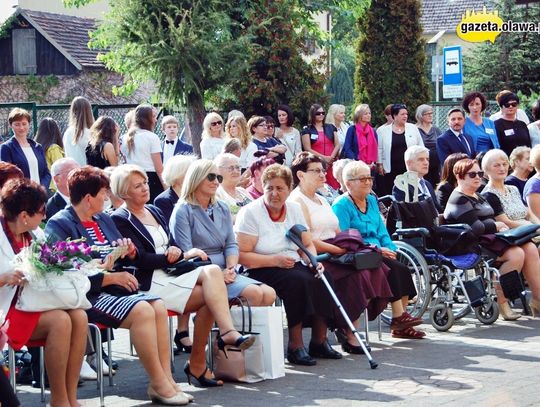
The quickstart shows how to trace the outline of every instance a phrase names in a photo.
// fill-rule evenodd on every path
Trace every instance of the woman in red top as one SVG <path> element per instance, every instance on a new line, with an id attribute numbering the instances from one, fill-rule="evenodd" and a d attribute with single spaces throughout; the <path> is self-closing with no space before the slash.
<path id="1" fill-rule="evenodd" d="M 77 400 L 77 385 L 86 343 L 87 319 L 85 311 L 81 309 L 69 310 L 53 310 L 42 312 L 25 312 L 15 309 L 15 301 L 18 287 L 24 285 L 25 279 L 21 270 L 14 268 L 10 261 L 24 247 L 29 245 L 34 235 L 42 235 L 39 225 L 45 216 L 45 204 L 47 200 L 45 189 L 36 183 L 27 179 L 15 179 L 7 182 L 1 190 L 0 208 L 2 212 L 0 234 L 0 257 L 4 260 L 0 266 L 0 323 L 4 316 L 8 324 L 7 333 L 10 345 L 17 350 L 30 341 L 43 341 L 45 345 L 45 359 L 51 391 L 50 406 L 55 407 L 79 407 Z"/>

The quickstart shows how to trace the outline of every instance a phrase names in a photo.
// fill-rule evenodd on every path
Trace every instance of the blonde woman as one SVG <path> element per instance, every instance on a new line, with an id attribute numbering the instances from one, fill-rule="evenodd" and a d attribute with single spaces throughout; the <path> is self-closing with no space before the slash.
<path id="1" fill-rule="evenodd" d="M 245 118 L 241 116 L 230 116 L 226 123 L 225 130 L 226 137 L 240 140 L 241 153 L 239 159 L 239 164 L 243 173 L 247 169 L 256 158 L 253 154 L 258 151 L 257 146 L 253 143 L 251 134 L 248 130 Z"/>
<path id="2" fill-rule="evenodd" d="M 125 157 L 128 164 L 135 164 L 141 166 L 146 172 L 150 189 L 150 198 L 152 202 L 164 189 L 162 181 L 162 175 L 163 167 L 161 155 L 162 151 L 160 139 L 153 131 L 157 121 L 155 109 L 150 105 L 139 105 L 135 110 L 133 124 L 125 135 L 122 140 L 121 150 Z"/>
<path id="3" fill-rule="evenodd" d="M 202 140 L 200 146 L 201 154 L 201 158 L 212 160 L 221 152 L 225 141 L 225 134 L 223 128 L 223 119 L 218 113 L 210 112 L 206 116 L 203 122 Z"/>
<path id="4" fill-rule="evenodd" d="M 253 199 L 246 190 L 238 185 L 241 178 L 241 169 L 239 164 L 239 160 L 235 155 L 225 153 L 217 156 L 214 160 L 220 175 L 222 175 L 223 179 L 218 188 L 216 193 L 216 197 L 227 204 L 232 215 L 233 219 L 233 224 L 237 213 L 241 208 L 251 202 Z"/>
<path id="5" fill-rule="evenodd" d="M 73 99 L 70 107 L 69 118 L 69 126 L 63 136 L 63 143 L 66 156 L 74 159 L 82 166 L 87 164 L 86 159 L 85 150 L 89 140 L 90 128 L 94 124 L 94 119 L 90 102 L 85 98 L 80 96 Z"/>
<path id="6" fill-rule="evenodd" d="M 338 138 L 341 146 L 344 146 L 345 139 L 349 125 L 345 120 L 346 114 L 346 109 L 344 105 L 338 104 L 333 104 L 329 106 L 326 118 L 326 123 L 332 124 L 336 127 L 337 131 Z"/>

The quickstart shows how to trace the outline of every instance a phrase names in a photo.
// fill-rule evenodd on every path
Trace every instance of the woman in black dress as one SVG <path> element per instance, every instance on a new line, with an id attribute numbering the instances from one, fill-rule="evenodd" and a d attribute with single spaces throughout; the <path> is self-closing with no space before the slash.
<path id="1" fill-rule="evenodd" d="M 103 169 L 110 166 L 118 166 L 119 148 L 118 136 L 120 131 L 118 124 L 110 117 L 106 116 L 102 116 L 94 123 L 90 129 L 90 136 L 89 143 L 85 151 L 88 165 Z"/>

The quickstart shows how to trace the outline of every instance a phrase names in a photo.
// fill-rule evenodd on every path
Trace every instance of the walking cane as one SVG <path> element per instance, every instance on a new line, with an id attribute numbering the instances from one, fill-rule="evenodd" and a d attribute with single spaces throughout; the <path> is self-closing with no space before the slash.
<path id="1" fill-rule="evenodd" d="M 319 275 L 329 292 L 347 324 L 358 341 L 369 362 L 371 369 L 377 368 L 378 364 L 375 362 L 365 344 L 359 333 L 351 321 L 328 281 L 324 273 L 319 273 Z M 303 232 L 307 232 L 307 228 L 300 224 L 296 224 L 286 232 L 286 237 L 298 246 L 301 251 L 305 253 L 314 269 L 316 269 L 318 264 L 318 260 L 303 244 L 301 236 Z"/>

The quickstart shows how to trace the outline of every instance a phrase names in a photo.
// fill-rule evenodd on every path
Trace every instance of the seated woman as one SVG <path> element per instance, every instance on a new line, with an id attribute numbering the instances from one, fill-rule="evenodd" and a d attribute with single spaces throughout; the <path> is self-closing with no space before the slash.
<path id="1" fill-rule="evenodd" d="M 196 248 L 202 249 L 204 259 L 209 258 L 212 263 L 222 268 L 229 299 L 241 296 L 246 298 L 252 306 L 269 306 L 275 301 L 275 293 L 272 288 L 253 279 L 237 274 L 236 270 L 238 263 L 238 246 L 234 234 L 231 214 L 226 204 L 216 199 L 216 192 L 222 176 L 217 174 L 217 169 L 212 161 L 202 159 L 193 163 L 189 168 L 183 185 L 179 204 L 175 206 L 170 222 L 171 233 L 179 248 L 186 252 Z"/>
<path id="2" fill-rule="evenodd" d="M 261 180 L 261 176 L 265 168 L 270 165 L 275 163 L 274 159 L 263 156 L 251 163 L 250 170 L 251 177 L 250 179 L 250 183 L 245 190 L 250 194 L 253 199 L 257 199 L 263 195 L 263 189 Z"/>
<path id="3" fill-rule="evenodd" d="M 264 197 L 247 205 L 239 212 L 235 226 L 240 252 L 240 261 L 248 270 L 249 275 L 272 286 L 284 303 L 289 332 L 287 358 L 290 363 L 309 366 L 316 365 L 315 357 L 339 359 L 343 356 L 330 346 L 326 337 L 328 324 L 333 318 L 332 300 L 323 283 L 313 275 L 313 271 L 303 264 L 296 245 L 286 238 L 285 233 L 296 224 L 306 224 L 299 204 L 287 201 L 292 185 L 292 173 L 287 167 L 277 164 L 273 164 L 265 169 L 262 178 L 264 189 Z M 302 334 L 302 326 L 312 326 L 312 336 L 308 354 L 305 349 Z M 316 254 L 310 232 L 302 234 L 303 243 L 312 253 Z M 322 263 L 319 270 L 323 270 Z"/>
<path id="4" fill-rule="evenodd" d="M 219 155 L 214 159 L 218 172 L 223 178 L 217 190 L 216 195 L 217 198 L 227 204 L 233 217 L 233 222 L 240 208 L 250 203 L 253 199 L 244 188 L 237 186 L 241 180 L 241 169 L 239 159 L 232 154 L 225 153 Z"/>
<path id="5" fill-rule="evenodd" d="M 457 181 L 453 173 L 453 168 L 456 162 L 468 157 L 468 155 L 463 153 L 453 153 L 447 157 L 443 164 L 443 167 L 441 173 L 441 180 L 436 189 L 436 195 L 439 206 L 444 211 L 449 197 L 457 185 Z"/>
<path id="6" fill-rule="evenodd" d="M 508 230 L 508 226 L 503 221 L 495 219 L 495 212 L 486 199 L 477 193 L 483 174 L 476 160 L 466 158 L 456 163 L 453 170 L 457 180 L 458 185 L 451 195 L 444 213 L 445 220 L 449 223 L 463 223 L 471 225 L 472 231 L 478 236 Z M 498 255 L 497 261 L 502 264 L 498 268 L 501 275 L 515 270 L 519 272 L 522 271 L 530 286 L 533 296 L 531 307 L 534 315 L 538 315 L 540 311 L 540 279 L 538 274 L 540 270 L 540 261 L 537 249 L 533 243 L 529 242 L 519 246 L 511 246 Z M 497 286 L 497 298 L 501 314 L 505 320 L 514 320 L 519 318 L 519 314 L 513 313 L 501 289 Z M 507 167 L 499 165 L 498 170 L 494 170 L 489 162 L 487 166 L 493 171 L 501 171 L 501 180 L 506 175 Z"/>
<path id="7" fill-rule="evenodd" d="M 150 377 L 150 383 L 147 390 L 148 396 L 153 400 L 163 404 L 174 405 L 186 405 L 192 397 L 184 394 L 173 378 L 170 369 L 167 311 L 162 301 L 154 295 L 142 294 L 135 294 L 139 286 L 137 278 L 129 272 L 113 272 L 111 273 L 99 273 L 91 277 L 92 288 L 88 296 L 92 306 L 87 312 L 90 321 L 114 328 L 125 328 L 130 330 L 130 334 L 142 364 Z M 59 240 L 85 238 L 89 245 L 96 246 L 99 253 L 106 253 L 114 243 L 123 246 L 128 252 L 127 257 L 132 260 L 138 257 L 135 247 L 128 239 L 123 239 L 110 217 L 102 212 L 105 200 L 109 194 L 109 181 L 102 170 L 87 166 L 71 171 L 68 181 L 71 201 L 71 206 L 60 211 L 47 222 L 46 232 L 51 238 Z M 111 270 L 114 266 L 110 256 L 104 258 L 104 267 Z M 111 289 L 112 284 L 115 291 L 122 290 L 125 295 L 118 296 L 104 292 Z M 205 376 L 205 363 L 203 359 L 198 366 Z M 192 302 L 201 305 L 200 297 Z M 219 285 L 214 290 L 219 297 Z"/>
<path id="8" fill-rule="evenodd" d="M 0 254 L 2 258 L 0 265 L 0 325 L 5 321 L 10 322 L 7 328 L 8 342 L 16 351 L 30 341 L 45 341 L 45 362 L 51 390 L 50 406 L 55 407 L 78 407 L 77 394 L 77 385 L 86 343 L 87 327 L 87 318 L 84 310 L 53 310 L 42 312 L 26 312 L 15 309 L 18 288 L 24 285 L 26 281 L 22 270 L 15 268 L 11 262 L 22 249 L 30 244 L 34 237 L 42 237 L 43 233 L 39 227 L 45 216 L 45 206 L 47 199 L 47 194 L 44 188 L 38 184 L 27 179 L 12 179 L 5 184 L 1 191 L 0 207 L 2 214 L 0 218 Z M 7 395 L 2 388 L 0 399 L 6 401 L 3 397 Z"/>
<path id="9" fill-rule="evenodd" d="M 288 199 L 300 204 L 307 224 L 312 234 L 314 245 L 318 253 L 329 253 L 333 255 L 344 255 L 348 250 L 331 243 L 339 231 L 339 221 L 326 200 L 319 196 L 316 192 L 325 182 L 325 171 L 322 159 L 310 153 L 304 152 L 298 154 L 291 167 L 295 187 Z M 359 318 L 364 309 L 369 308 L 368 315 L 372 321 L 386 308 L 389 299 L 393 296 L 387 280 L 387 268 L 358 270 L 352 271 L 350 267 L 339 266 L 329 262 L 324 262 L 325 268 L 332 276 L 336 293 L 343 305 L 349 317 L 358 328 Z M 359 354 L 364 353 L 355 336 L 342 318 L 336 314 L 336 324 L 341 329 L 336 332 L 344 352 Z"/>
<path id="10" fill-rule="evenodd" d="M 523 190 L 523 199 L 526 200 L 528 206 L 536 217 L 540 219 L 540 143 L 531 149 L 530 154 L 530 162 L 534 168 L 536 173 L 527 181 Z"/>
<path id="11" fill-rule="evenodd" d="M 390 268 L 387 278 L 393 294 L 390 299 L 392 311 L 392 320 L 391 324 L 392 336 L 398 338 L 421 339 L 426 335 L 423 331 L 416 330 L 412 327 L 422 324 L 422 319 L 413 317 L 405 311 L 409 300 L 418 295 L 408 268 L 396 260 L 396 246 L 392 241 L 385 226 L 378 207 L 377 199 L 371 194 L 373 178 L 369 166 L 361 161 L 355 161 L 346 165 L 343 171 L 343 179 L 348 192 L 337 199 L 332 208 L 339 221 L 340 230 L 357 229 L 366 243 L 375 245 L 380 248 L 384 264 Z"/>
<path id="12" fill-rule="evenodd" d="M 237 343 L 246 348 L 254 338 L 249 336 L 243 337 L 234 330 L 229 312 L 225 288 L 219 268 L 215 266 L 201 267 L 178 277 L 169 276 L 163 270 L 183 258 L 188 259 L 195 257 L 200 257 L 206 260 L 207 256 L 202 250 L 194 248 L 183 253 L 176 245 L 169 231 L 168 225 L 159 209 L 152 205 L 147 205 L 149 198 L 148 178 L 140 167 L 133 165 L 124 165 L 117 168 L 111 176 L 112 193 L 124 198 L 125 206 L 116 210 L 112 217 L 121 234 L 131 238 L 137 249 L 138 255 L 133 264 L 138 268 L 137 273 L 141 290 L 165 298 L 164 303 L 166 308 L 188 315 L 192 312 L 197 312 L 194 330 L 194 342 L 189 362 L 184 367 L 189 382 L 192 375 L 204 388 L 223 384 L 206 377 L 205 346 L 212 325 L 215 319 L 228 345 Z M 178 295 L 171 296 L 172 290 Z"/>
<path id="13" fill-rule="evenodd" d="M 514 149 L 510 155 L 509 160 L 512 171 L 511 174 L 506 177 L 505 184 L 509 185 L 513 185 L 517 187 L 524 205 L 526 201 L 523 195 L 525 185 L 529 178 L 529 177 L 533 170 L 530 160 L 530 148 L 525 146 L 519 146 Z"/>

